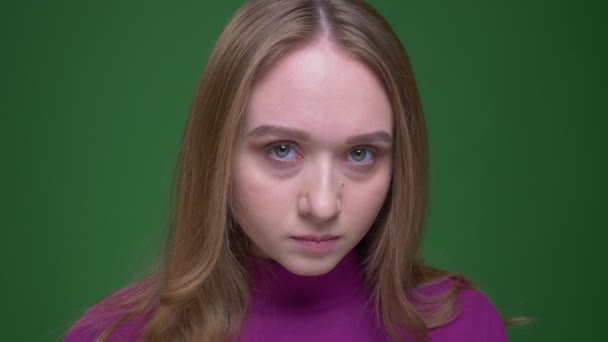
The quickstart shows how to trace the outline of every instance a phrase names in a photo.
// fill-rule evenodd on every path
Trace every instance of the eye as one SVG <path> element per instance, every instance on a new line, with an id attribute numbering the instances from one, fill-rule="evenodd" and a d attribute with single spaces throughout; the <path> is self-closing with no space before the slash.
<path id="1" fill-rule="evenodd" d="M 376 151 L 374 149 L 367 147 L 359 147 L 352 150 L 347 156 L 347 160 L 356 163 L 361 164 L 365 164 L 370 162 L 374 159 L 376 155 Z"/>
<path id="2" fill-rule="evenodd" d="M 286 161 L 291 160 L 298 159 L 298 153 L 292 145 L 284 143 L 280 143 L 271 146 L 267 149 L 267 153 L 273 158 L 279 160 Z"/>

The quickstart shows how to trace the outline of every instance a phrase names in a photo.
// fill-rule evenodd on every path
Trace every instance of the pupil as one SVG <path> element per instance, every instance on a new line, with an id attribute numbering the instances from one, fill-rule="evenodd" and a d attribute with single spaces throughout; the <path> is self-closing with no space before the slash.
<path id="1" fill-rule="evenodd" d="M 358 149 L 354 151 L 353 152 L 353 157 L 356 161 L 360 161 L 364 159 L 366 155 L 366 151 L 362 149 Z"/>
<path id="2" fill-rule="evenodd" d="M 284 157 L 288 154 L 289 150 L 289 147 L 285 145 L 281 145 L 276 147 L 275 146 L 275 151 L 279 157 Z"/>

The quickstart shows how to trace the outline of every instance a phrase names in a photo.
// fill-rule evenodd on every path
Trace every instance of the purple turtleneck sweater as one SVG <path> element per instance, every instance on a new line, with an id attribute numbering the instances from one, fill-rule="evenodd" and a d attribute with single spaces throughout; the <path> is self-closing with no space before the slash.
<path id="1" fill-rule="evenodd" d="M 325 341 L 338 342 L 389 341 L 377 323 L 370 297 L 369 289 L 365 286 L 360 258 L 353 252 L 349 252 L 332 271 L 320 276 L 299 276 L 290 272 L 275 261 L 267 262 L 257 259 L 251 263 L 252 286 L 250 306 L 242 326 L 240 336 L 233 342 L 274 342 Z M 503 342 L 507 339 L 501 318 L 489 300 L 476 289 L 465 289 L 460 292 L 457 303 L 460 312 L 454 320 L 442 326 L 429 330 L 429 342 Z M 85 313 L 86 320 L 79 321 L 68 333 L 64 342 L 91 342 L 105 326 L 101 324 L 91 328 L 91 318 L 102 317 L 104 322 L 112 320 L 95 306 Z M 149 317 L 136 317 L 119 326 L 107 341 L 142 341 L 142 331 Z M 415 290 L 422 295 L 438 295 L 450 289 L 455 280 L 448 279 Z M 414 341 L 405 331 L 401 336 L 403 341 Z M 118 293 L 123 295 L 128 294 L 128 289 Z"/>

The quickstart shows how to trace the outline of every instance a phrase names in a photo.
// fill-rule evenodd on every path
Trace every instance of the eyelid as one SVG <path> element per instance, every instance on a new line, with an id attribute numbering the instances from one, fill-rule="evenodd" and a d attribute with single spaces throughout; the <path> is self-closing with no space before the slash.
<path id="1" fill-rule="evenodd" d="M 274 157 L 271 154 L 272 149 L 278 146 L 284 145 L 289 146 L 299 157 L 302 154 L 300 153 L 296 143 L 292 141 L 277 141 L 272 143 L 265 145 L 264 150 L 267 155 L 274 160 L 280 162 L 292 162 L 298 159 L 297 157 L 293 159 L 282 159 Z M 370 161 L 364 162 L 358 162 L 354 161 L 353 164 L 362 166 L 371 164 L 377 159 L 380 154 L 380 149 L 374 146 L 364 144 L 355 146 L 349 149 L 344 156 L 343 159 L 347 159 L 350 154 L 355 150 L 359 149 L 363 149 L 367 150 L 372 153 L 372 157 Z"/>
<path id="2" fill-rule="evenodd" d="M 265 149 L 268 150 L 274 147 L 283 145 L 287 145 L 295 149 L 296 150 L 298 150 L 298 148 L 296 148 L 297 144 L 295 142 L 291 141 L 277 141 L 275 142 L 270 143 L 266 145 L 265 144 Z"/>
<path id="3" fill-rule="evenodd" d="M 378 153 L 378 148 L 372 145 L 368 145 L 364 144 L 363 145 L 359 145 L 355 146 L 354 147 L 350 149 L 350 152 L 354 151 L 352 150 L 363 149 L 368 149 L 374 152 L 374 153 Z"/>
<path id="4" fill-rule="evenodd" d="M 271 153 L 272 149 L 278 146 L 285 145 L 290 147 L 297 155 L 301 155 L 296 146 L 297 145 L 295 142 L 289 141 L 278 141 L 271 143 L 267 144 L 264 148 L 265 154 L 271 158 L 275 161 L 286 163 L 288 162 L 292 162 L 295 160 L 300 159 L 297 157 L 293 159 L 283 159 L 272 156 Z"/>
<path id="5" fill-rule="evenodd" d="M 372 154 L 372 159 L 371 161 L 360 163 L 362 162 L 355 162 L 355 164 L 366 165 L 371 163 L 379 156 L 380 152 L 380 151 L 377 147 L 370 145 L 357 145 L 349 150 L 346 154 L 345 157 L 346 158 L 354 151 L 358 149 L 362 149 L 369 150 Z"/>

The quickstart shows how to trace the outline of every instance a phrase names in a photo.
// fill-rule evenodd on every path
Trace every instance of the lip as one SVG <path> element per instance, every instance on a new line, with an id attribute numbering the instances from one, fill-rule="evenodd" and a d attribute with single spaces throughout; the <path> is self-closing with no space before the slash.
<path id="1" fill-rule="evenodd" d="M 293 239 L 300 240 L 310 241 L 319 242 L 338 239 L 341 236 L 331 235 L 302 235 L 300 236 L 292 236 Z"/>
<path id="2" fill-rule="evenodd" d="M 304 235 L 300 236 L 292 236 L 291 238 L 296 248 L 307 253 L 328 253 L 334 249 L 339 242 L 341 237 L 333 235 Z"/>

